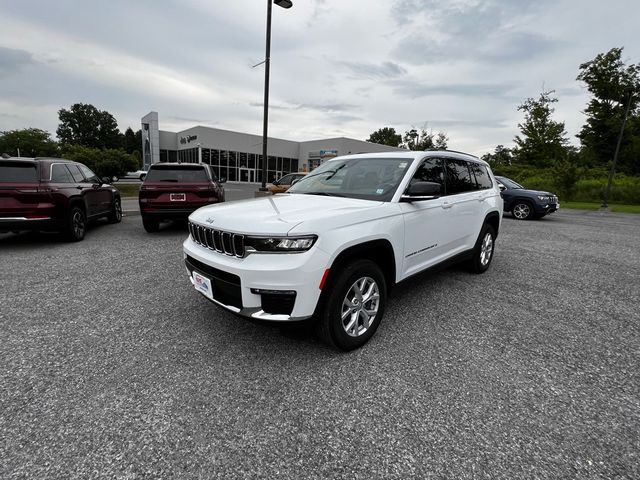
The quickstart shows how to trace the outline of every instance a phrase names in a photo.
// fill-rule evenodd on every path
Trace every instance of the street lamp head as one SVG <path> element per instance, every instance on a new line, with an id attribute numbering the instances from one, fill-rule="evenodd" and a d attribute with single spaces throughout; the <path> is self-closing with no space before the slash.
<path id="1" fill-rule="evenodd" d="M 274 0 L 274 3 L 279 6 L 286 9 L 293 7 L 291 6 L 293 5 L 291 0 Z"/>

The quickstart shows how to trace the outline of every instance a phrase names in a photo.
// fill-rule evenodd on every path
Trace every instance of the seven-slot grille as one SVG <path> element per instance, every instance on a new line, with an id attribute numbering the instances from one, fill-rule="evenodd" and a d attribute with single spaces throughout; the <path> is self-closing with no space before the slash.
<path id="1" fill-rule="evenodd" d="M 242 259 L 245 255 L 245 244 L 243 235 L 226 232 L 199 225 L 189 222 L 189 231 L 192 238 L 196 243 L 209 249 L 231 256 L 235 256 Z"/>

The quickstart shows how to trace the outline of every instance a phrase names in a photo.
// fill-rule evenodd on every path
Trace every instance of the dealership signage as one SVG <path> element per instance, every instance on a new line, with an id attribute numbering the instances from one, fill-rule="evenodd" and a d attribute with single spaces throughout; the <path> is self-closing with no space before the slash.
<path id="1" fill-rule="evenodd" d="M 338 155 L 338 150 L 334 149 L 330 149 L 332 150 L 320 150 L 320 158 L 324 159 L 325 158 L 330 158 L 337 157 Z"/>
<path id="2" fill-rule="evenodd" d="M 194 141 L 198 139 L 197 135 L 188 135 L 188 136 L 180 138 L 180 143 L 183 144 L 189 143 L 192 141 Z"/>

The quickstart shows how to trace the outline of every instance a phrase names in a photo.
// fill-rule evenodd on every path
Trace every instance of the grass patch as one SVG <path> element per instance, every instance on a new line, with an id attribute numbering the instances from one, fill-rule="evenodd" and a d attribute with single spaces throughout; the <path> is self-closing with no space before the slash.
<path id="1" fill-rule="evenodd" d="M 561 201 L 561 208 L 575 209 L 590 210 L 599 210 L 601 206 L 601 203 L 589 202 L 577 202 Z M 640 214 L 640 205 L 616 204 L 611 204 L 610 202 L 609 206 L 610 210 L 614 212 L 625 213 L 629 213 Z"/>
<path id="2" fill-rule="evenodd" d="M 137 198 L 140 188 L 140 184 L 123 184 L 119 185 L 114 185 L 120 192 L 122 198 L 133 197 Z"/>

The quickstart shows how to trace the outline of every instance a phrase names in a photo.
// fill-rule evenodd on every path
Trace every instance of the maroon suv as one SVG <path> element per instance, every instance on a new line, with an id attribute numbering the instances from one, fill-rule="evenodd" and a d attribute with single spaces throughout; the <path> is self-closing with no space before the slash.
<path id="1" fill-rule="evenodd" d="M 160 222 L 164 220 L 186 220 L 190 214 L 200 207 L 214 203 L 224 202 L 225 198 L 224 188 L 221 184 L 225 182 L 225 178 L 218 180 L 214 172 L 207 164 L 158 163 L 151 166 L 140 189 L 139 196 L 139 202 L 143 225 L 147 232 L 154 232 L 158 230 Z"/>
<path id="2" fill-rule="evenodd" d="M 121 202 L 118 190 L 101 179 L 83 164 L 56 158 L 0 158 L 0 233 L 34 230 L 63 232 L 71 241 L 78 241 L 84 238 L 88 220 L 105 217 L 112 223 L 120 222 L 122 217 Z"/>

